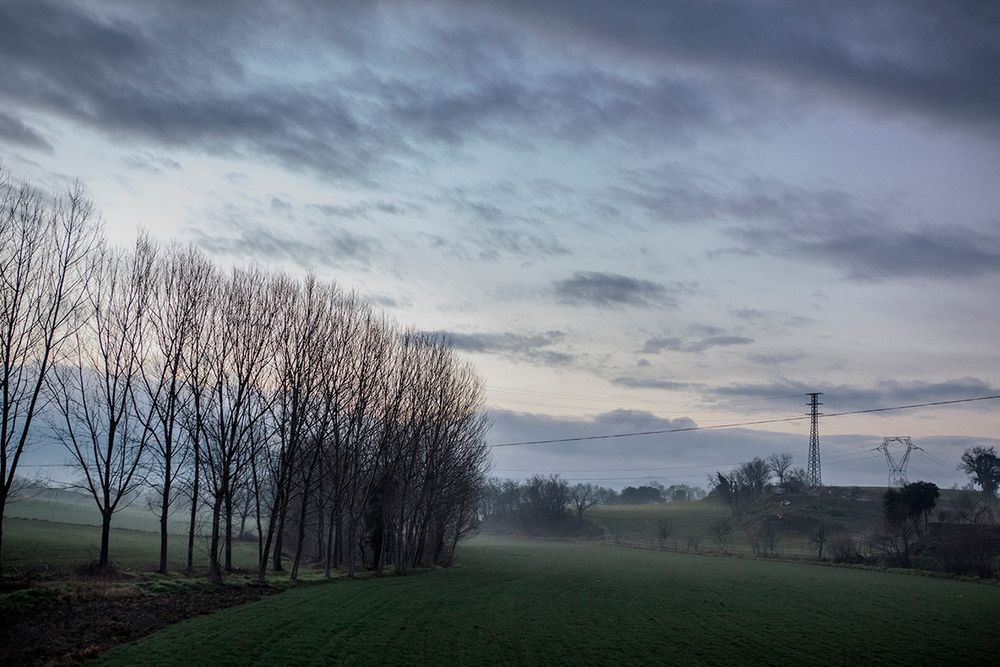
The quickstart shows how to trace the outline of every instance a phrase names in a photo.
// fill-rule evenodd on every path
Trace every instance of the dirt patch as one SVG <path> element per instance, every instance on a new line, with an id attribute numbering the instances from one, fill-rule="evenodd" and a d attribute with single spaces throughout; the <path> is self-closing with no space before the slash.
<path id="1" fill-rule="evenodd" d="M 0 607 L 0 665 L 75 665 L 96 657 L 113 646 L 140 638 L 175 622 L 255 600 L 279 590 L 266 587 L 248 586 L 214 586 L 181 592 L 152 594 L 144 593 L 127 596 L 75 601 L 71 596 L 42 596 L 33 604 L 13 604 Z"/>

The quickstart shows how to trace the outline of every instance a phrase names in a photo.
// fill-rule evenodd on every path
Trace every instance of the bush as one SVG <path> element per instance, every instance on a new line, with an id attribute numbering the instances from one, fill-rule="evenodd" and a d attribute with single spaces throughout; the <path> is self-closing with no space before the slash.
<path id="1" fill-rule="evenodd" d="M 846 537 L 842 537 L 833 541 L 830 546 L 830 551 L 831 557 L 834 563 L 861 564 L 865 562 L 865 559 L 859 551 L 856 543 L 852 538 Z"/>
<path id="2" fill-rule="evenodd" d="M 977 576 L 987 578 L 997 575 L 1000 556 L 1000 527 L 985 525 L 961 524 L 951 524 L 944 526 L 937 526 L 932 535 L 930 542 L 936 558 L 936 565 L 939 569 L 956 574 Z"/>

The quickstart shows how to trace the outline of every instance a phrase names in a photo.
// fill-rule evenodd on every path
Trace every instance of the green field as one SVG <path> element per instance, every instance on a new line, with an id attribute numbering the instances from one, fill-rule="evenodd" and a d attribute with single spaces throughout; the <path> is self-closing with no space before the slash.
<path id="1" fill-rule="evenodd" d="M 1000 594 L 995 586 L 909 575 L 758 560 L 708 557 L 589 544 L 548 542 L 480 537 L 462 547 L 459 567 L 402 577 L 372 578 L 303 587 L 244 606 L 185 621 L 139 641 L 113 649 L 101 660 L 105 664 L 299 664 L 391 662 L 478 663 L 607 663 L 638 662 L 695 664 L 770 663 L 827 663 L 939 664 L 993 661 L 1000 646 Z"/>
<path id="2" fill-rule="evenodd" d="M 585 517 L 604 529 L 609 538 L 622 544 L 683 550 L 694 550 L 690 541 L 698 544 L 698 551 L 717 551 L 719 547 L 710 527 L 716 518 L 729 517 L 734 529 L 726 549 L 728 553 L 747 555 L 752 553 L 749 538 L 758 522 L 773 516 L 780 533 L 775 553 L 782 556 L 814 558 L 817 550 L 808 538 L 820 520 L 826 525 L 831 539 L 840 535 L 860 536 L 866 529 L 878 526 L 882 521 L 880 497 L 882 490 L 864 489 L 848 498 L 849 490 L 830 487 L 828 495 L 818 496 L 795 495 L 770 497 L 735 518 L 723 503 L 708 500 L 689 502 L 636 505 L 600 505 L 587 510 Z M 661 520 L 668 520 L 673 528 L 664 544 L 659 538 L 658 525 Z"/>
<path id="3" fill-rule="evenodd" d="M 20 571 L 70 570 L 78 566 L 97 560 L 100 544 L 100 515 L 92 499 L 81 494 L 59 490 L 50 491 L 8 505 L 4 525 L 3 559 L 5 568 Z M 143 509 L 138 504 L 114 514 L 110 539 L 110 556 L 113 564 L 120 569 L 151 571 L 157 569 L 159 554 L 159 522 L 155 514 Z M 168 568 L 181 571 L 186 565 L 187 551 L 187 519 L 179 512 L 169 520 Z M 257 549 L 255 542 L 235 542 L 233 552 L 234 566 L 240 568 L 255 568 Z M 196 567 L 208 567 L 208 538 L 200 534 L 196 539 L 194 554 Z"/>
<path id="4" fill-rule="evenodd" d="M 50 569 L 67 570 L 97 560 L 100 544 L 100 528 L 95 526 L 26 519 L 13 518 L 4 520 L 4 538 L 3 553 L 5 570 L 42 571 Z M 150 572 L 157 569 L 159 554 L 159 533 L 113 528 L 110 535 L 110 560 L 117 568 Z M 181 570 L 186 566 L 187 542 L 185 535 L 171 535 L 168 544 L 168 567 L 172 570 Z M 257 543 L 236 542 L 233 551 L 234 566 L 242 568 L 255 568 L 257 556 Z M 194 556 L 196 567 L 208 568 L 208 545 L 206 537 L 196 539 Z"/>
<path id="5" fill-rule="evenodd" d="M 25 498 L 16 500 L 8 505 L 5 512 L 7 518 L 34 519 L 76 524 L 100 526 L 101 516 L 93 499 L 81 493 L 56 489 L 48 489 L 41 491 L 37 491 Z M 141 501 L 115 512 L 111 525 L 116 528 L 154 532 L 159 532 L 159 521 L 156 514 L 145 509 Z M 189 515 L 183 511 L 177 511 L 168 518 L 168 532 L 186 535 L 188 529 Z"/>

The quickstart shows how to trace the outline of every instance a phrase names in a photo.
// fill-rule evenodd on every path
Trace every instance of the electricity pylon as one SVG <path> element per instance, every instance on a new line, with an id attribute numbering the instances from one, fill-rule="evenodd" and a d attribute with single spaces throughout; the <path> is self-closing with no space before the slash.
<path id="1" fill-rule="evenodd" d="M 881 445 L 873 450 L 880 451 L 885 455 L 889 470 L 888 483 L 889 488 L 899 488 L 907 484 L 906 469 L 912 450 L 923 450 L 912 443 L 911 436 L 895 436 L 893 437 L 884 437 Z M 890 450 L 890 445 L 895 445 L 905 446 L 905 451 L 894 456 Z"/>
<path id="2" fill-rule="evenodd" d="M 819 443 L 818 420 L 820 414 L 817 410 L 821 404 L 818 399 L 822 392 L 817 392 L 813 393 L 809 393 L 810 401 L 807 405 L 810 406 L 811 425 L 807 472 L 806 477 L 806 482 L 809 486 L 818 487 L 822 485 Z"/>

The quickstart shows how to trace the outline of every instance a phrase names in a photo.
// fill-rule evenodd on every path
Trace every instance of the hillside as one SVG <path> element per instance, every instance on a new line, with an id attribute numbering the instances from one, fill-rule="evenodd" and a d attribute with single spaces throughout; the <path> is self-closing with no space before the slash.
<path id="1" fill-rule="evenodd" d="M 713 520 L 724 518 L 730 519 L 733 530 L 726 547 L 727 552 L 745 555 L 753 554 L 752 538 L 766 522 L 772 526 L 776 535 L 774 546 L 775 555 L 795 557 L 816 557 L 816 547 L 809 539 L 821 523 L 825 526 L 828 542 L 844 536 L 858 538 L 882 524 L 881 498 L 886 489 L 877 487 L 824 487 L 819 493 L 770 495 L 734 516 L 728 507 L 714 498 L 691 502 L 638 505 L 600 505 L 587 510 L 586 517 L 605 531 L 616 542 L 631 545 L 693 551 L 718 551 L 719 546 L 712 529 Z M 964 492 L 943 489 L 935 513 L 951 510 Z M 668 523 L 666 539 L 661 538 L 664 522 Z"/>

